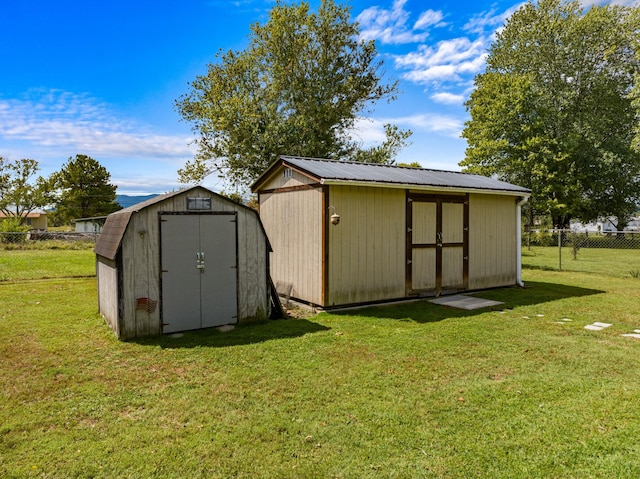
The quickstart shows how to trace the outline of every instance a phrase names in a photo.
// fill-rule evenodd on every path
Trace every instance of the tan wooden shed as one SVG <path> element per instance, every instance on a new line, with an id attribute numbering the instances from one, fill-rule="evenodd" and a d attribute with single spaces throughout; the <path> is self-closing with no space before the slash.
<path id="1" fill-rule="evenodd" d="M 272 246 L 271 275 L 279 293 L 310 304 L 322 307 L 353 305 L 521 284 L 520 209 L 531 193 L 528 189 L 483 176 L 454 172 L 298 157 L 282 156 L 251 187 L 258 194 L 260 215 Z"/>
<path id="2" fill-rule="evenodd" d="M 100 312 L 120 339 L 130 339 L 236 323 L 270 317 L 269 253 L 271 248 L 264 229 L 256 211 L 233 202 L 203 187 L 194 187 L 159 196 L 109 215 L 95 246 Z"/>

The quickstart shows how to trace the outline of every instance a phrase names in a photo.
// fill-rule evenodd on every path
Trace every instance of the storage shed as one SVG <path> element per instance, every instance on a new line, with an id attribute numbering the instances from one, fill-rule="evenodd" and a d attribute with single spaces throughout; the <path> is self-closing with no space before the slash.
<path id="1" fill-rule="evenodd" d="M 260 216 L 272 244 L 271 275 L 279 293 L 321 307 L 352 305 L 521 284 L 520 209 L 531 193 L 528 189 L 479 175 L 415 168 L 282 156 L 251 187 L 259 196 Z"/>
<path id="2" fill-rule="evenodd" d="M 230 324 L 269 317 L 270 309 L 269 253 L 271 248 L 257 212 L 201 187 L 195 187 L 159 196 L 109 215 L 95 246 L 100 312 L 121 340 Z"/>

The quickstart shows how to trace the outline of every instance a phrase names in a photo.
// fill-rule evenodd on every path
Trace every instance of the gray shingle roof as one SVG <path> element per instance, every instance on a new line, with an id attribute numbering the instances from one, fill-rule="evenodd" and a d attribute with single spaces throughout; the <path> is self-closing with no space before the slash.
<path id="1" fill-rule="evenodd" d="M 101 233 L 98 237 L 93 251 L 98 255 L 113 260 L 115 259 L 123 236 L 133 214 L 149 206 L 184 192 L 189 189 L 182 189 L 161 195 L 155 197 L 120 210 L 110 214 L 107 217 Z"/>
<path id="2" fill-rule="evenodd" d="M 480 190 L 528 195 L 531 190 L 519 186 L 484 176 L 458 172 L 416 168 L 410 168 L 387 165 L 338 161 L 324 159 L 281 156 L 280 160 L 286 165 L 292 167 L 313 177 L 323 183 L 339 183 L 362 182 L 378 184 L 428 188 L 429 187 L 447 189 Z M 253 185 L 253 190 L 270 173 L 271 169 Z"/>
<path id="3" fill-rule="evenodd" d="M 243 205 L 235 203 L 204 187 L 200 186 L 193 186 L 163 194 L 133 205 L 110 214 L 106 218 L 101 234 L 98 236 L 94 250 L 95 254 L 107 258 L 111 260 L 115 260 L 122 241 L 123 237 L 131 219 L 132 215 L 148 207 L 169 199 L 180 194 L 190 192 L 197 189 L 206 191 L 206 192 L 234 205 L 234 208 L 241 208 L 250 212 L 255 216 L 264 234 L 267 244 L 268 251 L 272 251 L 269 241 L 257 211 Z"/>

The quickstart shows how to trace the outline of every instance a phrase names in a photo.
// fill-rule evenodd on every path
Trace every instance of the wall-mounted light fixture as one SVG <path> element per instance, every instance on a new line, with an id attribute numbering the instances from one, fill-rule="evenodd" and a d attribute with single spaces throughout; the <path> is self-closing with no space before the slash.
<path id="1" fill-rule="evenodd" d="M 332 209 L 333 209 L 333 213 L 330 218 L 331 223 L 334 225 L 338 225 L 340 222 L 340 214 L 339 216 L 336 212 L 336 208 L 334 206 L 330 206 L 327 208 Z"/>

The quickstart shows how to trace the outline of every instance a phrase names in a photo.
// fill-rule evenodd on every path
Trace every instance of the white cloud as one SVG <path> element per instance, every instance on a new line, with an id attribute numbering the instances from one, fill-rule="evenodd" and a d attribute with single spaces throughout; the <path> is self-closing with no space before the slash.
<path id="1" fill-rule="evenodd" d="M 424 84 L 435 83 L 447 81 L 454 82 L 462 82 L 464 75 L 475 74 L 483 69 L 486 59 L 487 40 L 484 36 L 472 42 L 469 38 L 462 37 L 449 40 L 441 41 L 433 47 L 428 45 L 421 45 L 417 51 L 401 56 L 395 57 L 395 64 L 397 68 L 410 70 L 402 76 L 413 82 Z"/>
<path id="2" fill-rule="evenodd" d="M 423 29 L 433 26 L 444 26 L 443 19 L 443 13 L 440 11 L 436 11 L 429 9 L 421 14 L 419 18 L 415 24 L 413 28 L 416 30 Z"/>
<path id="3" fill-rule="evenodd" d="M 421 14 L 411 29 L 408 25 L 410 14 L 404 8 L 407 0 L 394 0 L 391 9 L 385 9 L 375 6 L 363 10 L 356 18 L 361 28 L 361 37 L 366 40 L 377 40 L 384 44 L 398 44 L 415 43 L 425 41 L 429 33 L 424 30 L 430 27 L 439 27 L 444 25 L 442 12 L 429 9 Z"/>
<path id="4" fill-rule="evenodd" d="M 581 0 L 580 3 L 583 7 L 589 7 L 595 5 L 607 4 L 611 5 L 628 6 L 638 6 L 637 0 L 613 0 L 609 1 L 595 0 Z"/>
<path id="5" fill-rule="evenodd" d="M 499 13 L 494 9 L 479 14 L 473 17 L 464 25 L 463 30 L 480 35 L 484 35 L 487 30 L 495 31 L 496 29 L 500 29 L 504 25 L 508 18 L 512 16 L 525 2 L 521 2 L 516 4 L 504 11 Z"/>
<path id="6" fill-rule="evenodd" d="M 194 156 L 189 144 L 191 137 L 166 135 L 156 133 L 143 126 L 122 120 L 106 105 L 86 95 L 79 95 L 57 90 L 31 90 L 25 99 L 0 99 L 0 137 L 9 142 L 21 141 L 39 147 L 63 151 L 65 156 L 81 153 L 99 156 L 120 157 L 178 158 L 182 160 Z"/>
<path id="7" fill-rule="evenodd" d="M 370 147 L 382 143 L 386 138 L 384 127 L 385 124 L 393 124 L 397 125 L 402 129 L 410 129 L 415 132 L 422 132 L 435 133 L 442 136 L 458 139 L 464 126 L 464 119 L 449 115 L 430 113 L 426 113 L 402 117 L 388 118 L 367 118 L 363 117 L 359 118 L 350 133 L 352 137 L 361 141 L 363 147 Z"/>
<path id="8" fill-rule="evenodd" d="M 349 132 L 351 137 L 360 140 L 364 148 L 373 146 L 382 143 L 386 138 L 384 127 L 384 123 L 390 123 L 390 121 L 385 121 L 371 118 L 359 117 L 355 123 L 353 128 Z"/>
<path id="9" fill-rule="evenodd" d="M 454 94 L 446 92 L 434 93 L 436 94 L 431 95 L 431 99 L 437 103 L 446 104 L 456 105 L 460 105 L 464 103 L 465 99 L 465 95 Z"/>
<path id="10" fill-rule="evenodd" d="M 426 113 L 395 119 L 395 122 L 404 127 L 414 130 L 419 130 L 436 133 L 453 138 L 459 138 L 461 132 L 464 127 L 464 119 L 449 115 Z"/>

